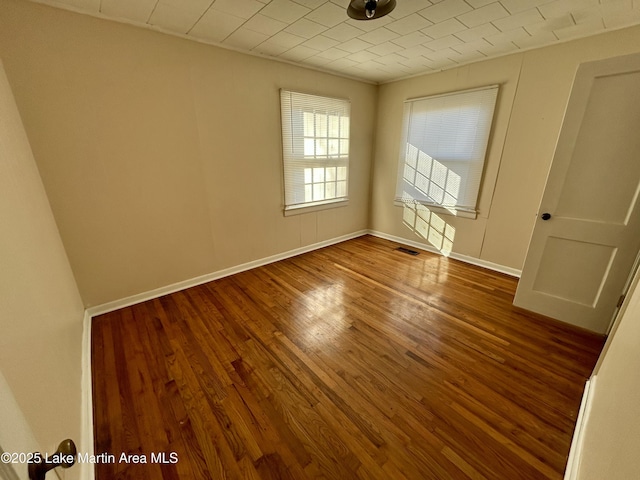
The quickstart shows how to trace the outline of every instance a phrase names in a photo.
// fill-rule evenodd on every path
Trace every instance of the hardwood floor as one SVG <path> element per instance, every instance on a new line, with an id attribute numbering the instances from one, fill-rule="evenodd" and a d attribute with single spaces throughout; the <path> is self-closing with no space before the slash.
<path id="1" fill-rule="evenodd" d="M 394 250 L 399 245 L 369 235 L 97 317 L 93 321 L 92 346 L 95 439 L 96 453 L 113 454 L 96 468 L 98 479 L 307 479 L 562 479 L 583 388 L 603 345 L 604 338 L 512 307 L 516 279 L 425 252 L 415 257 Z M 123 463 L 121 453 L 146 455 L 147 464 Z M 152 462 L 151 453 L 166 452 L 166 463 Z"/>

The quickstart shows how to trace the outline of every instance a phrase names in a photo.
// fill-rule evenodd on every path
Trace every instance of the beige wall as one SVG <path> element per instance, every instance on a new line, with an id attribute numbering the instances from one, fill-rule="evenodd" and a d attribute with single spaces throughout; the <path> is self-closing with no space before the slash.
<path id="1" fill-rule="evenodd" d="M 438 214 L 439 222 L 445 222 L 455 228 L 453 251 L 516 269 L 522 267 L 557 140 L 575 72 L 579 63 L 640 51 L 640 28 L 636 27 L 478 63 L 451 70 L 382 85 L 379 91 L 379 108 L 372 189 L 371 229 L 423 243 L 430 244 L 403 221 L 403 208 L 393 206 L 402 115 L 402 102 L 410 98 L 498 83 L 501 87 L 479 203 L 479 218 L 474 220 Z M 434 223 L 434 229 L 442 228 Z"/>
<path id="2" fill-rule="evenodd" d="M 640 382 L 638 375 L 640 368 L 640 290 L 638 286 L 640 275 L 636 274 L 633 290 L 629 294 L 630 298 L 612 335 L 595 373 L 590 411 L 586 417 L 582 448 L 574 478 L 581 480 L 625 480 L 640 478 L 640 457 L 637 452 L 640 441 L 640 416 L 638 412 L 640 405 Z"/>
<path id="3" fill-rule="evenodd" d="M 367 84 L 196 43 L 166 35 L 17 0 L 0 0 L 0 50 L 85 306 L 94 306 L 367 228 L 427 244 L 428 240 L 407 225 L 402 207 L 393 206 L 403 102 L 407 98 L 498 83 L 501 87 L 476 220 L 438 214 L 432 218 L 432 232 L 453 232 L 453 251 L 520 270 L 522 266 L 576 68 L 580 62 L 640 51 L 640 28 L 632 28 L 375 87 Z M 353 128 L 350 206 L 290 217 L 282 216 L 282 176 L 278 92 L 280 86 L 352 99 Z"/>
<path id="4" fill-rule="evenodd" d="M 84 302 L 88 306 L 100 304 L 367 228 L 371 157 L 375 120 L 376 86 L 188 41 L 179 38 L 17 0 L 0 0 L 0 51 Z M 352 100 L 352 132 L 349 206 L 284 218 L 283 211 L 279 91 L 282 87 L 346 98 Z"/>
<path id="5" fill-rule="evenodd" d="M 33 448 L 29 426 L 41 448 L 53 452 L 61 440 L 71 437 L 81 446 L 81 350 L 83 307 L 46 195 L 3 70 L 0 65 L 0 206 L 0 293 L 0 375 L 5 378 L 0 382 L 0 406 L 13 409 L 12 422 L 0 424 L 2 446 L 8 451 L 12 448 Z M 21 414 L 30 424 L 24 425 Z M 72 473 L 68 478 L 79 478 Z"/>

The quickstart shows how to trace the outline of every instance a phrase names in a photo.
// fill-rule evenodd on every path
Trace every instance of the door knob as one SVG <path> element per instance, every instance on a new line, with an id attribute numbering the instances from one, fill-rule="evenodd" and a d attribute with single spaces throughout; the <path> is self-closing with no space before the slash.
<path id="1" fill-rule="evenodd" d="M 74 465 L 76 461 L 77 451 L 75 443 L 70 439 L 66 439 L 60 443 L 56 452 L 50 457 L 45 460 L 40 454 L 34 455 L 34 460 L 29 463 L 28 468 L 29 480 L 45 480 L 45 477 L 48 471 L 57 467 L 68 468 Z"/>
<path id="2" fill-rule="evenodd" d="M 541 219 L 547 221 L 545 220 L 549 220 L 551 218 L 551 214 L 549 213 L 544 213 L 541 215 Z"/>

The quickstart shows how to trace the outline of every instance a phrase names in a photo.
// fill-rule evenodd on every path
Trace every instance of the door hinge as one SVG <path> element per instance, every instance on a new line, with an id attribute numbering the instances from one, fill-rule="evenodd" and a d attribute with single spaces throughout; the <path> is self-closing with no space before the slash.
<path id="1" fill-rule="evenodd" d="M 622 305 L 625 299 L 626 295 L 624 294 L 622 294 L 619 299 L 617 304 L 617 308 L 620 308 Z"/>

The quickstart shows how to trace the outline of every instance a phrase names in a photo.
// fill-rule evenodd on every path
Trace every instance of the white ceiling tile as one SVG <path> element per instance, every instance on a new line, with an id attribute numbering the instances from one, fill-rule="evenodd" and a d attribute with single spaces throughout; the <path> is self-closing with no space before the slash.
<path id="1" fill-rule="evenodd" d="M 307 38 L 312 38 L 328 29 L 324 26 L 311 21 L 305 18 L 302 18 L 291 24 L 284 30 L 289 33 L 290 33 Z"/>
<path id="2" fill-rule="evenodd" d="M 544 20 L 538 9 L 534 8 L 534 9 L 527 10 L 514 15 L 499 19 L 492 22 L 496 27 L 502 31 L 510 30 L 538 23 Z"/>
<path id="3" fill-rule="evenodd" d="M 288 23 L 292 23 L 310 12 L 309 8 L 303 6 L 288 0 L 273 0 L 260 11 L 260 13 L 274 19 Z"/>
<path id="4" fill-rule="evenodd" d="M 333 61 L 329 58 L 324 57 L 320 57 L 316 55 L 305 59 L 303 63 L 304 63 L 316 66 L 323 66 Z"/>
<path id="5" fill-rule="evenodd" d="M 325 50 L 317 54 L 318 57 L 328 58 L 332 60 L 334 60 L 345 57 L 345 56 L 349 55 L 349 53 L 343 50 L 341 50 L 337 48 L 330 48 L 332 49 Z"/>
<path id="6" fill-rule="evenodd" d="M 302 45 L 298 45 L 280 55 L 280 57 L 285 58 L 292 61 L 301 61 L 319 53 L 319 51 L 314 49 L 309 48 Z"/>
<path id="7" fill-rule="evenodd" d="M 347 58 L 351 59 L 356 62 L 360 63 L 368 61 L 373 59 L 378 58 L 378 55 L 368 51 L 362 51 L 349 55 Z"/>
<path id="8" fill-rule="evenodd" d="M 422 67 L 426 66 L 428 62 L 430 62 L 431 61 L 426 58 L 421 56 L 415 56 L 401 61 L 402 64 L 412 68 L 417 67 Z"/>
<path id="9" fill-rule="evenodd" d="M 248 19 L 263 8 L 265 5 L 255 0 L 215 0 L 211 7 L 213 9 L 242 18 Z"/>
<path id="10" fill-rule="evenodd" d="M 394 53 L 394 54 L 385 55 L 385 56 L 380 57 L 375 61 L 386 65 L 393 65 L 398 63 L 404 60 L 406 60 L 406 58 L 401 56 Z"/>
<path id="11" fill-rule="evenodd" d="M 502 44 L 483 48 L 478 51 L 488 56 L 498 56 L 507 54 L 518 50 L 517 46 L 511 42 Z"/>
<path id="12" fill-rule="evenodd" d="M 551 2 L 555 0 L 500 0 L 501 4 L 512 14 L 518 13 Z"/>
<path id="13" fill-rule="evenodd" d="M 422 45 L 417 45 L 397 52 L 395 52 L 402 56 L 410 59 L 416 57 L 425 56 L 434 51 L 427 48 Z"/>
<path id="14" fill-rule="evenodd" d="M 323 35 L 341 42 L 345 42 L 365 33 L 363 31 L 346 23 L 340 23 L 334 27 L 325 31 Z"/>
<path id="15" fill-rule="evenodd" d="M 437 51 L 426 54 L 424 56 L 432 60 L 439 60 L 445 58 L 453 60 L 459 59 L 462 55 L 460 53 L 451 48 L 444 48 Z"/>
<path id="16" fill-rule="evenodd" d="M 332 27 L 350 18 L 346 15 L 346 10 L 332 3 L 325 3 L 325 4 L 309 13 L 304 17 L 327 27 Z"/>
<path id="17" fill-rule="evenodd" d="M 226 13 L 211 9 L 209 9 L 200 19 L 190 31 L 189 35 L 202 39 L 218 42 L 222 41 L 243 24 L 245 20 Z"/>
<path id="18" fill-rule="evenodd" d="M 241 50 L 259 52 L 293 62 L 304 62 L 329 71 L 335 71 L 371 80 L 393 79 L 403 75 L 439 70 L 478 59 L 556 43 L 559 39 L 571 39 L 595 34 L 604 30 L 640 24 L 640 0 L 399 0 L 392 14 L 370 21 L 358 21 L 347 17 L 346 10 L 350 0 L 36 0 L 53 6 L 72 5 L 78 10 L 95 14 L 98 10 L 108 18 L 144 26 L 159 27 L 167 32 L 183 33 L 206 42 L 226 45 Z"/>
<path id="19" fill-rule="evenodd" d="M 464 0 L 474 8 L 479 8 L 494 2 L 498 0 Z"/>
<path id="20" fill-rule="evenodd" d="M 256 14 L 245 23 L 242 27 L 266 35 L 272 35 L 284 29 L 288 24 L 260 14 Z"/>
<path id="21" fill-rule="evenodd" d="M 156 3 L 169 5 L 186 10 L 193 12 L 198 12 L 201 14 L 205 12 L 209 8 L 213 2 L 212 0 L 160 0 Z"/>
<path id="22" fill-rule="evenodd" d="M 561 16 L 565 14 L 569 14 L 576 10 L 583 9 L 590 6 L 594 6 L 599 4 L 599 0 L 557 0 L 540 6 L 539 9 L 545 19 L 554 18 Z"/>
<path id="23" fill-rule="evenodd" d="M 331 62 L 328 66 L 330 68 L 347 73 L 353 66 L 358 63 L 346 58 L 341 58 Z"/>
<path id="24" fill-rule="evenodd" d="M 461 44 L 451 47 L 452 49 L 456 51 L 462 55 L 467 55 L 474 52 L 487 48 L 491 48 L 493 46 L 484 39 L 479 39 L 472 42 Z"/>
<path id="25" fill-rule="evenodd" d="M 393 69 L 390 65 L 385 65 L 375 60 L 372 60 L 372 61 L 368 63 L 374 64 L 378 65 L 376 69 L 378 72 L 382 72 L 386 74 L 390 74 L 394 77 L 396 75 Z"/>
<path id="26" fill-rule="evenodd" d="M 305 38 L 301 37 L 283 31 L 274 35 L 267 40 L 268 43 L 272 43 L 276 45 L 284 46 L 288 48 L 292 48 L 300 44 L 305 41 Z"/>
<path id="27" fill-rule="evenodd" d="M 139 22 L 146 23 L 154 9 L 157 0 L 142 0 L 134 2 L 127 0 L 102 0 L 100 12 L 108 16 L 119 18 L 123 18 Z"/>
<path id="28" fill-rule="evenodd" d="M 431 37 L 427 37 L 427 36 L 420 32 L 413 32 L 413 33 L 399 37 L 393 40 L 393 42 L 405 48 L 409 48 L 423 43 L 431 40 Z"/>
<path id="29" fill-rule="evenodd" d="M 248 29 L 243 26 L 235 31 L 224 40 L 224 44 L 232 46 L 237 48 L 250 50 L 268 39 L 268 35 L 251 30 Z"/>
<path id="30" fill-rule="evenodd" d="M 432 3 L 436 3 L 428 0 L 401 0 L 398 1 L 395 9 L 391 13 L 392 17 L 398 19 L 414 13 L 424 9 L 432 5 Z"/>
<path id="31" fill-rule="evenodd" d="M 428 64 L 433 70 L 438 71 L 454 67 L 458 65 L 457 63 L 447 58 L 444 58 L 432 61 Z"/>
<path id="32" fill-rule="evenodd" d="M 419 15 L 411 15 L 403 18 L 390 23 L 384 27 L 399 34 L 404 35 L 409 34 L 427 27 L 433 23 Z"/>
<path id="33" fill-rule="evenodd" d="M 532 24 L 525 27 L 525 28 L 530 34 L 534 35 L 539 32 L 551 32 L 573 26 L 575 25 L 573 18 L 570 14 L 568 14 L 561 17 L 547 20 L 536 24 Z"/>
<path id="34" fill-rule="evenodd" d="M 633 10 L 623 14 L 618 13 L 616 14 L 605 14 L 603 17 L 603 21 L 606 27 L 614 29 L 640 24 L 640 10 Z"/>
<path id="35" fill-rule="evenodd" d="M 492 24 L 487 22 L 487 24 L 461 31 L 454 35 L 459 38 L 465 42 L 472 42 L 490 35 L 496 34 L 501 32 Z"/>
<path id="36" fill-rule="evenodd" d="M 287 51 L 288 47 L 283 46 L 272 43 L 266 41 L 261 44 L 255 47 L 252 51 L 266 55 L 273 56 L 278 56 Z"/>
<path id="37" fill-rule="evenodd" d="M 172 5 L 159 2 L 148 21 L 149 24 L 163 28 L 172 31 L 185 34 L 191 29 L 200 17 L 203 12 L 196 13 Z"/>
<path id="38" fill-rule="evenodd" d="M 294 2 L 311 9 L 314 9 L 320 6 L 325 3 L 326 0 L 293 0 Z"/>
<path id="39" fill-rule="evenodd" d="M 396 58 L 390 55 L 389 58 L 385 58 L 385 60 L 382 60 L 383 57 L 377 58 L 379 59 L 372 61 L 379 64 L 379 70 L 392 73 L 397 76 L 400 75 L 405 75 L 408 70 L 409 72 L 409 67 L 401 64 L 398 60 L 403 60 L 403 57 Z"/>
<path id="40" fill-rule="evenodd" d="M 454 18 L 452 18 L 421 30 L 421 32 L 427 35 L 433 39 L 437 39 L 444 36 L 454 34 L 468 29 L 468 27 L 464 25 Z"/>
<path id="41" fill-rule="evenodd" d="M 579 24 L 602 18 L 606 15 L 623 15 L 631 12 L 633 8 L 633 4 L 631 0 L 624 1 L 620 1 L 608 3 L 606 6 L 598 4 L 585 8 L 576 9 L 571 13 L 576 23 Z"/>
<path id="42" fill-rule="evenodd" d="M 585 23 L 556 30 L 554 30 L 554 34 L 561 40 L 577 38 L 593 34 L 604 30 L 604 24 L 602 19 L 598 19 L 589 23 Z"/>
<path id="43" fill-rule="evenodd" d="M 359 37 L 362 40 L 375 45 L 391 40 L 398 37 L 399 35 L 383 27 L 369 32 Z"/>
<path id="44" fill-rule="evenodd" d="M 369 51 L 381 56 L 386 55 L 397 52 L 400 50 L 403 50 L 403 47 L 391 42 L 385 42 L 380 44 L 379 44 L 368 49 Z"/>
<path id="45" fill-rule="evenodd" d="M 507 16 L 510 13 L 502 7 L 499 3 L 493 3 L 461 15 L 456 18 L 469 27 L 473 27 L 493 21 Z"/>
<path id="46" fill-rule="evenodd" d="M 513 41 L 519 48 L 523 49 L 527 49 L 541 44 L 542 43 L 547 44 L 551 44 L 557 41 L 557 38 L 553 32 L 541 31 L 537 33 L 526 38 L 518 39 Z"/>
<path id="47" fill-rule="evenodd" d="M 303 45 L 307 47 L 322 51 L 327 49 L 332 48 L 340 43 L 330 38 L 320 35 L 306 41 Z"/>
<path id="48" fill-rule="evenodd" d="M 469 52 L 462 55 L 461 55 L 457 61 L 460 64 L 464 64 L 473 62 L 486 59 L 487 58 L 485 55 L 478 51 L 472 51 L 474 52 Z"/>
<path id="49" fill-rule="evenodd" d="M 423 45 L 432 50 L 437 50 L 446 48 L 463 43 L 460 39 L 452 35 L 447 35 L 449 36 L 442 37 L 436 40 L 424 43 Z"/>
<path id="50" fill-rule="evenodd" d="M 437 23 L 473 10 L 471 6 L 462 0 L 445 0 L 418 12 L 433 23 Z"/>
<path id="51" fill-rule="evenodd" d="M 99 0 L 59 0 L 58 3 L 75 7 L 80 10 L 87 11 L 92 13 L 96 13 L 100 11 L 100 7 L 101 1 Z"/>
<path id="52" fill-rule="evenodd" d="M 363 41 L 357 38 L 348 41 L 340 44 L 339 48 L 349 52 L 354 53 L 361 51 L 372 46 L 372 44 Z"/>
<path id="53" fill-rule="evenodd" d="M 520 27 L 519 28 L 500 33 L 495 35 L 491 36 L 485 38 L 488 42 L 495 46 L 505 43 L 512 42 L 518 44 L 517 40 L 525 40 L 530 38 L 531 36 L 524 28 Z"/>
<path id="54" fill-rule="evenodd" d="M 370 60 L 362 62 L 358 65 L 359 69 L 367 71 L 376 70 L 382 66 L 383 65 L 379 63 L 374 60 Z"/>

